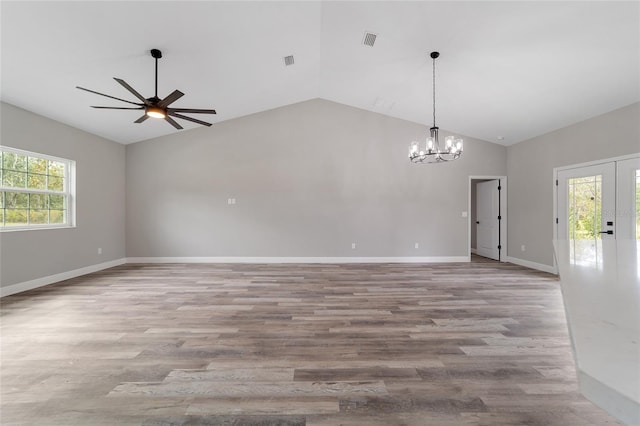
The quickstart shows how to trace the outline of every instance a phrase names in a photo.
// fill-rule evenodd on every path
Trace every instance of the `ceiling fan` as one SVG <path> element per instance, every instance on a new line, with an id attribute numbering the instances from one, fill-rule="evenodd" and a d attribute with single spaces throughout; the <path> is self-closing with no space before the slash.
<path id="1" fill-rule="evenodd" d="M 137 98 L 141 103 L 134 102 L 97 92 L 92 90 L 77 86 L 76 88 L 99 95 L 138 106 L 134 107 L 91 106 L 92 108 L 103 109 L 132 110 L 144 110 L 144 114 L 133 123 L 143 123 L 148 117 L 157 118 L 162 118 L 177 129 L 183 129 L 183 127 L 170 117 L 173 117 L 189 121 L 206 126 L 211 126 L 212 124 L 207 122 L 183 115 L 183 113 L 208 114 L 217 114 L 214 109 L 171 108 L 168 106 L 185 94 L 176 89 L 162 100 L 157 96 L 158 84 L 158 59 L 163 57 L 161 51 L 153 48 L 150 52 L 152 57 L 155 58 L 155 95 L 149 98 L 145 98 L 128 84 L 124 80 L 114 77 L 115 80 Z"/>

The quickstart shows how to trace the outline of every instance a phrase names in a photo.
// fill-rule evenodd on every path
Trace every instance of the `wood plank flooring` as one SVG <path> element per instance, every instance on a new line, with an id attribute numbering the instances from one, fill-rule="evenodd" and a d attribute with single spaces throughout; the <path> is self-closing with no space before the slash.
<path id="1" fill-rule="evenodd" d="M 558 281 L 554 276 L 509 264 L 477 261 L 463 264 L 221 265 L 126 265 L 2 299 L 1 313 L 0 422 L 4 425 L 368 425 L 432 425 L 455 426 L 486 425 L 602 425 L 618 423 L 579 394 Z"/>

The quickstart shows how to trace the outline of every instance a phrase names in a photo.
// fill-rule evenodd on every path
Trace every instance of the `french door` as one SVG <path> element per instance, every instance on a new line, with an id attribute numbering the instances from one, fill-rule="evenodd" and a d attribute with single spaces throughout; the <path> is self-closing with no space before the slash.
<path id="1" fill-rule="evenodd" d="M 557 238 L 581 241 L 585 244 L 604 239 L 640 239 L 640 157 L 635 157 L 582 167 L 564 169 L 557 172 L 557 212 L 556 216 L 557 230 Z"/>
<path id="2" fill-rule="evenodd" d="M 615 181 L 616 172 L 615 161 L 596 165 L 558 171 L 557 177 L 558 193 L 557 206 L 558 210 L 557 219 L 557 238 L 582 241 L 595 241 L 607 238 L 616 238 L 615 195 L 616 186 Z"/>

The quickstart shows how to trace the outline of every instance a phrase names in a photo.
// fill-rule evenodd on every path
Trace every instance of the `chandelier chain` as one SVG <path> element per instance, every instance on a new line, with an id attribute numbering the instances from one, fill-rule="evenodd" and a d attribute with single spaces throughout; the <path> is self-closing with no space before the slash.
<path id="1" fill-rule="evenodd" d="M 436 97 L 435 74 L 435 63 L 436 59 L 434 57 L 433 59 L 433 73 L 432 71 L 433 79 L 433 127 L 436 127 L 436 114 L 435 110 L 436 106 L 436 102 L 435 97 Z"/>

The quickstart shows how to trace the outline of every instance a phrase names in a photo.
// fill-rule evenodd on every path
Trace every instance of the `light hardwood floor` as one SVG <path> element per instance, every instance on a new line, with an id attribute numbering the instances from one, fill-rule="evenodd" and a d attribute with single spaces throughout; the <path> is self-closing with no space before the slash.
<path id="1" fill-rule="evenodd" d="M 601 425 L 618 423 L 579 394 L 557 277 L 509 264 L 477 261 L 463 264 L 233 265 L 126 265 L 2 299 L 1 335 L 1 424 L 6 425 L 372 425 L 487 425 Z"/>

